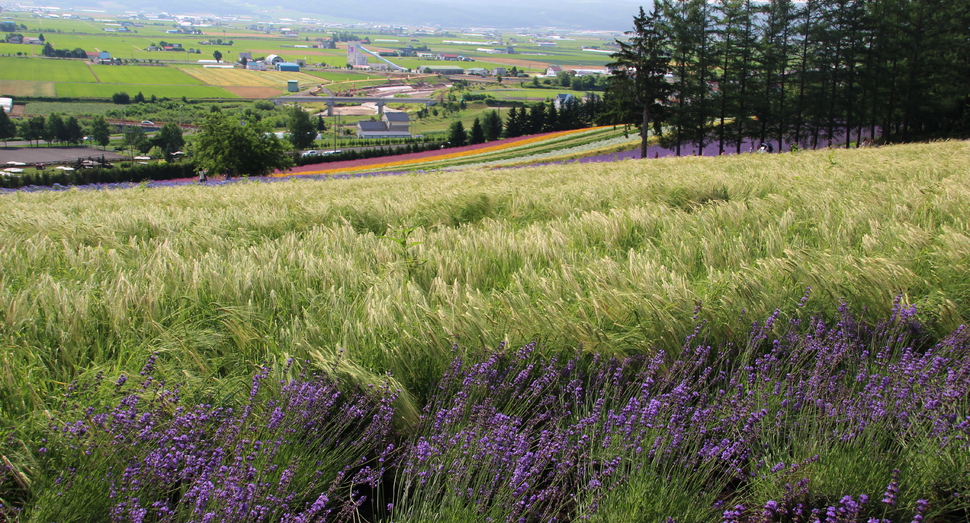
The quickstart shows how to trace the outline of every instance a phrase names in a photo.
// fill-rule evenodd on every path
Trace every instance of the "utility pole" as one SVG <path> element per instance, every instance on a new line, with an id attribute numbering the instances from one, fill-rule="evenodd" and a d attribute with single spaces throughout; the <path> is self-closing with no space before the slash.
<path id="1" fill-rule="evenodd" d="M 339 114 L 337 114 L 336 117 L 337 122 L 335 126 L 334 127 L 334 146 L 333 148 L 334 154 L 337 150 L 337 142 L 339 126 L 340 125 L 339 120 Z"/>

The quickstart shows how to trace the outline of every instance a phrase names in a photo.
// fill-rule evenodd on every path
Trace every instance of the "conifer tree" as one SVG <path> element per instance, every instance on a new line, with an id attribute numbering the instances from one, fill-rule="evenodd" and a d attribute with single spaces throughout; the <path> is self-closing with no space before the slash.
<path id="1" fill-rule="evenodd" d="M 483 123 L 483 128 L 485 141 L 491 141 L 499 139 L 501 136 L 503 128 L 502 120 L 497 111 L 494 110 L 485 112 Z"/>
<path id="2" fill-rule="evenodd" d="M 670 93 L 670 87 L 665 77 L 668 71 L 669 54 L 659 27 L 661 13 L 655 3 L 651 13 L 648 17 L 641 6 L 638 14 L 634 19 L 634 30 L 625 33 L 630 36 L 627 42 L 616 40 L 620 50 L 612 55 L 614 62 L 610 64 L 613 72 L 607 92 L 613 100 L 621 102 L 628 100 L 633 103 L 631 107 L 639 112 L 639 120 L 641 139 L 641 158 L 647 158 L 647 142 L 649 130 L 652 124 L 659 130 L 661 109 Z M 614 101 L 613 115 L 618 112 Z"/>
<path id="3" fill-rule="evenodd" d="M 505 138 L 513 138 L 522 136 L 523 132 L 522 125 L 522 119 L 520 118 L 520 114 L 515 106 L 512 106 L 506 118 L 505 127 Z M 526 109 L 522 108 L 522 113 L 524 113 Z"/>
<path id="4" fill-rule="evenodd" d="M 480 144 L 485 142 L 485 135 L 483 126 L 479 118 L 477 116 L 473 122 L 470 132 L 469 143 L 473 145 Z"/>

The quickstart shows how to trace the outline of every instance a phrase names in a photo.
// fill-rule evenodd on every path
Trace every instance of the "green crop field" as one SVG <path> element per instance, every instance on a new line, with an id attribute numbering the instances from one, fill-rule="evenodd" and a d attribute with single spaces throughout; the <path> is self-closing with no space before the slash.
<path id="1" fill-rule="evenodd" d="M 51 81 L 56 82 L 97 82 L 85 61 L 70 59 L 63 59 L 0 57 L 0 77 L 7 80 Z"/>
<path id="2" fill-rule="evenodd" d="M 25 114 L 28 116 L 41 115 L 46 116 L 53 113 L 63 114 L 84 115 L 104 115 L 111 110 L 117 110 L 119 106 L 113 103 L 99 102 L 31 102 L 26 105 Z"/>
<path id="3" fill-rule="evenodd" d="M 176 68 L 163 66 L 135 66 L 131 65 L 125 66 L 93 65 L 92 70 L 101 83 L 134 84 L 177 85 L 205 85 L 203 82 L 192 76 L 187 74 Z"/>
<path id="4" fill-rule="evenodd" d="M 564 93 L 571 94 L 580 100 L 587 92 L 575 91 L 565 88 L 548 88 L 510 87 L 508 88 L 501 88 L 489 89 L 484 92 L 493 96 L 497 99 L 510 101 L 525 100 L 543 100 L 555 98 L 557 94 Z M 505 84 L 515 84 L 514 80 L 505 80 Z M 527 87 L 531 82 L 524 82 Z"/>
<path id="5" fill-rule="evenodd" d="M 135 85 L 100 84 L 56 83 L 57 96 L 73 98 L 91 98 L 110 99 L 114 93 L 125 92 L 132 96 L 140 92 L 145 96 L 149 98 L 154 95 L 159 98 L 180 98 L 184 96 L 188 98 L 237 98 L 234 94 L 220 87 L 200 85 L 189 85 L 185 86 L 173 85 Z"/>
<path id="6" fill-rule="evenodd" d="M 312 71 L 305 71 L 306 74 L 320 78 L 332 82 L 347 82 L 367 80 L 380 79 L 382 76 L 362 74 L 351 72 Z"/>

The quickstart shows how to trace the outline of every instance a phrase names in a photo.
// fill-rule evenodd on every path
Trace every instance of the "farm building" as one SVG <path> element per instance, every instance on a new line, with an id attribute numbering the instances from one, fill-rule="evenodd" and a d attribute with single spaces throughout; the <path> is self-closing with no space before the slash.
<path id="1" fill-rule="evenodd" d="M 569 93 L 560 93 L 553 99 L 554 105 L 557 109 L 561 109 L 575 99 L 573 95 Z"/>
<path id="2" fill-rule="evenodd" d="M 13 99 L 8 97 L 0 97 L 0 109 L 7 113 L 11 113 L 13 105 Z"/>
<path id="3" fill-rule="evenodd" d="M 265 63 L 269 65 L 274 66 L 279 63 L 284 62 L 284 59 L 278 55 L 274 54 L 270 54 L 264 59 Z"/>
<path id="4" fill-rule="evenodd" d="M 456 66 L 420 66 L 418 71 L 428 74 L 450 75 L 455 74 L 464 74 L 464 69 Z"/>
<path id="5" fill-rule="evenodd" d="M 290 62 L 280 62 L 275 64 L 275 70 L 279 71 L 294 72 L 300 72 L 300 67 L 298 64 Z"/>
<path id="6" fill-rule="evenodd" d="M 410 121 L 408 113 L 385 111 L 380 121 L 362 121 L 357 123 L 357 134 L 358 138 L 409 138 L 411 135 L 409 128 Z"/>
<path id="7" fill-rule="evenodd" d="M 489 76 L 489 70 L 484 68 L 470 68 L 465 70 L 465 74 L 474 75 L 485 76 Z"/>

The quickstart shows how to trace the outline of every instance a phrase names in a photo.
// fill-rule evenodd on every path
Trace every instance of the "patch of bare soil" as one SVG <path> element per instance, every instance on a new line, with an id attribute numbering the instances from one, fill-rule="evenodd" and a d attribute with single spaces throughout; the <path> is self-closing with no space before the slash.
<path id="1" fill-rule="evenodd" d="M 245 86 L 224 86 L 223 88 L 242 98 L 253 99 L 259 99 L 274 98 L 282 95 L 284 93 L 280 89 L 269 87 Z"/>

